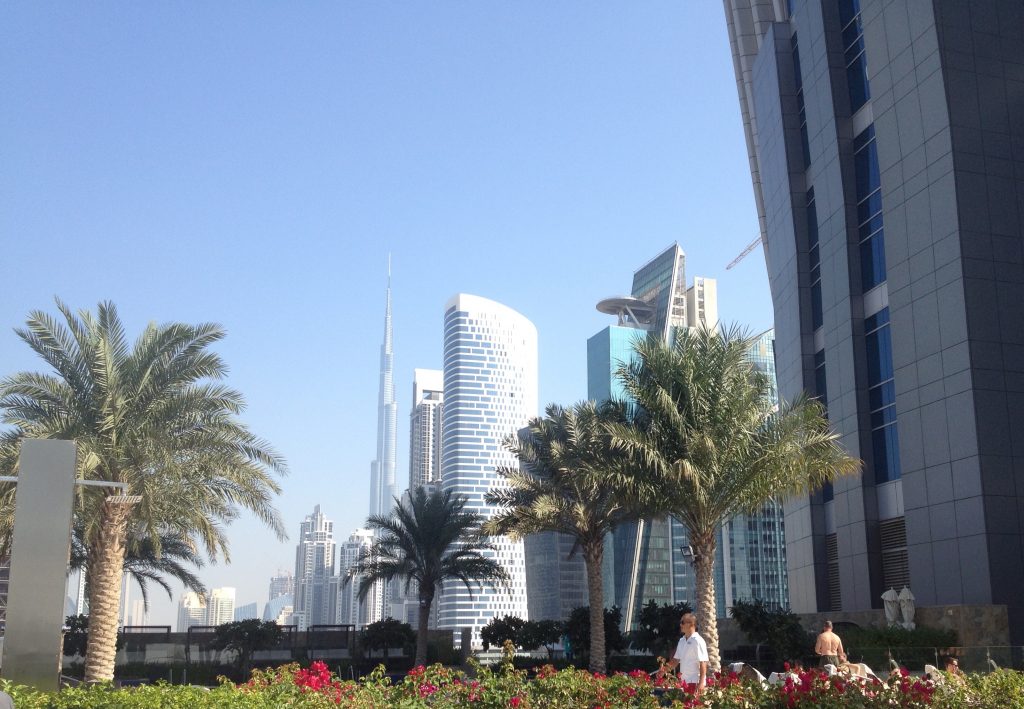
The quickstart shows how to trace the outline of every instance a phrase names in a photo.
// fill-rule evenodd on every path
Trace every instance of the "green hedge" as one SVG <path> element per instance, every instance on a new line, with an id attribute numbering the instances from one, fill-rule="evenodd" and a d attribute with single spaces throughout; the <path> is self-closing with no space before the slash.
<path id="1" fill-rule="evenodd" d="M 120 689 L 104 686 L 69 689 L 50 695 L 0 681 L 0 687 L 13 695 L 17 709 L 261 709 L 285 707 L 324 709 L 328 707 L 427 709 L 451 709 L 471 707 L 534 709 L 572 709 L 601 706 L 607 709 L 655 709 L 663 706 L 720 709 L 838 709 L 842 708 L 879 709 L 895 707 L 906 709 L 1024 709 L 1024 674 L 1005 669 L 988 675 L 973 675 L 960 680 L 949 679 L 937 686 L 903 674 L 886 682 L 861 685 L 838 676 L 831 679 L 811 671 L 786 684 L 766 688 L 741 682 L 733 676 L 715 677 L 699 700 L 688 687 L 655 683 L 643 669 L 606 677 L 575 669 L 543 668 L 530 680 L 525 671 L 515 669 L 508 658 L 497 669 L 475 666 L 473 676 L 439 665 L 414 669 L 402 681 L 391 682 L 381 667 L 360 683 L 340 680 L 319 662 L 305 670 L 294 664 L 273 670 L 255 671 L 251 680 L 239 686 L 227 682 L 209 691 L 201 687 L 160 685 Z"/>

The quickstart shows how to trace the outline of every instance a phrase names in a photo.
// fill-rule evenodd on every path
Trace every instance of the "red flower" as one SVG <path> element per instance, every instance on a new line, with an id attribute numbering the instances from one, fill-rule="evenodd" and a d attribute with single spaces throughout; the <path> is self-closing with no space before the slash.
<path id="1" fill-rule="evenodd" d="M 518 696 L 513 696 L 509 701 L 509 707 L 519 707 L 522 702 L 522 698 Z"/>

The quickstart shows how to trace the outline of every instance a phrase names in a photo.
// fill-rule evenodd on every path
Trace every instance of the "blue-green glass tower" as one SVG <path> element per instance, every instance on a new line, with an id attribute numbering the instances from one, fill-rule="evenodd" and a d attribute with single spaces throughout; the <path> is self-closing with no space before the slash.
<path id="1" fill-rule="evenodd" d="M 711 279 L 696 277 L 692 286 L 686 288 L 685 255 L 676 243 L 635 272 L 631 295 L 605 299 L 598 304 L 599 311 L 618 316 L 618 322 L 588 339 L 588 398 L 598 401 L 626 396 L 615 374 L 620 365 L 632 362 L 635 356 L 634 344 L 638 338 L 653 337 L 671 343 L 679 327 L 717 326 L 716 283 Z M 640 608 L 651 599 L 660 604 L 694 600 L 695 575 L 680 550 L 689 544 L 687 529 L 675 519 L 662 520 L 652 519 L 619 527 L 607 540 L 604 568 L 605 602 L 621 607 L 626 629 L 632 628 Z M 786 606 L 788 594 L 782 506 L 773 500 L 755 514 L 737 516 L 720 528 L 716 565 L 717 615 L 724 616 L 735 600 L 761 599 L 772 607 Z M 757 336 L 750 349 L 750 361 L 771 379 L 773 400 L 775 404 L 774 332 L 770 330 Z"/>
<path id="2" fill-rule="evenodd" d="M 632 361 L 635 356 L 634 344 L 638 338 L 653 337 L 669 342 L 676 329 L 687 325 L 687 294 L 685 274 L 685 255 L 678 244 L 674 244 L 634 273 L 631 295 L 606 299 L 597 304 L 600 311 L 617 316 L 618 324 L 604 328 L 588 340 L 588 398 L 599 401 L 626 396 L 615 374 L 619 367 Z M 672 531 L 669 520 L 651 519 L 620 526 L 607 540 L 604 564 L 605 599 L 608 604 L 622 608 L 625 630 L 633 629 L 636 616 L 643 604 L 651 600 L 660 604 L 673 602 Z"/>

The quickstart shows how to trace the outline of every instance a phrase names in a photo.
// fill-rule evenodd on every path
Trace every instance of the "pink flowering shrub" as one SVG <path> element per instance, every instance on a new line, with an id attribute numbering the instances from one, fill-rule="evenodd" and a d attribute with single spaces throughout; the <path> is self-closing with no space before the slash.
<path id="1" fill-rule="evenodd" d="M 280 707 L 378 709 L 397 707 L 404 709 L 654 709 L 661 706 L 679 709 L 896 709 L 951 709 L 963 707 L 989 709 L 1021 709 L 1024 705 L 1024 674 L 1008 670 L 982 675 L 947 677 L 938 685 L 898 671 L 886 681 L 863 681 L 811 671 L 791 675 L 779 685 L 764 687 L 740 679 L 734 674 L 712 674 L 702 692 L 670 676 L 656 679 L 642 670 L 605 676 L 576 669 L 557 671 L 551 666 L 541 667 L 533 678 L 512 666 L 510 657 L 496 668 L 474 665 L 469 673 L 439 665 L 415 668 L 403 679 L 392 683 L 382 667 L 358 682 L 341 680 L 321 661 L 304 670 L 294 665 L 254 672 L 249 682 L 237 685 L 227 682 L 209 692 L 201 688 L 160 685 L 116 690 L 104 685 L 65 690 L 57 694 L 46 694 L 0 681 L 0 688 L 12 694 L 18 709 L 150 709 L 276 709 Z"/>

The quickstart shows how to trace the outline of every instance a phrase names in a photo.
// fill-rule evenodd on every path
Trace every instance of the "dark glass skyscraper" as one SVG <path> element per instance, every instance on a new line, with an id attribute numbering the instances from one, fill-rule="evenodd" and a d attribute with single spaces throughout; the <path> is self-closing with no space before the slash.
<path id="1" fill-rule="evenodd" d="M 790 597 L 795 611 L 880 608 L 882 592 L 908 584 L 921 604 L 1005 604 L 1010 609 L 1011 639 L 1024 642 L 1024 437 L 1024 348 L 1024 5 L 1018 0 L 924 0 L 912 3 L 875 0 L 724 0 L 775 314 L 779 392 L 787 399 L 807 390 L 821 399 L 848 452 L 864 460 L 863 475 L 841 480 L 815 496 L 786 504 Z"/>

